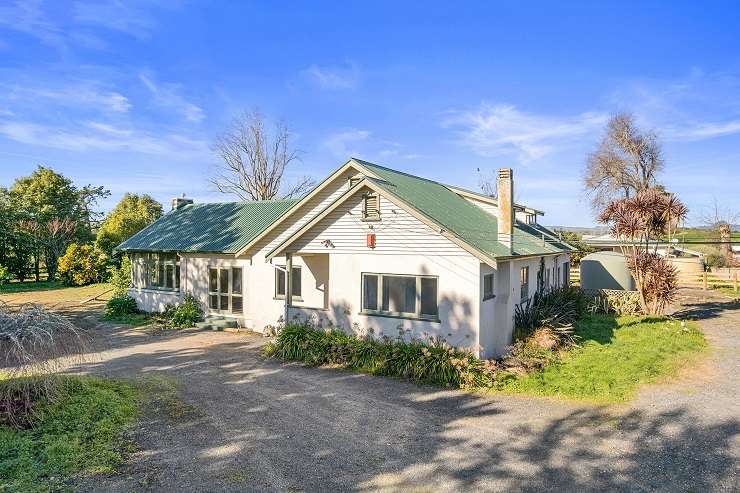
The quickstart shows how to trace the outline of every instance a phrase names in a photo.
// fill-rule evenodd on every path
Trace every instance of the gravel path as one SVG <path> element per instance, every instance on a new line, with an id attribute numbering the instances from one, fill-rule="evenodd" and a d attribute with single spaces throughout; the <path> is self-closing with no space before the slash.
<path id="1" fill-rule="evenodd" d="M 681 315 L 699 318 L 712 348 L 708 357 L 674 383 L 645 386 L 629 405 L 597 407 L 554 400 L 466 393 L 419 386 L 395 380 L 262 360 L 257 356 L 264 341 L 261 337 L 201 331 L 154 337 L 132 329 L 105 328 L 106 348 L 84 370 L 109 376 L 138 378 L 167 376 L 181 383 L 178 398 L 165 395 L 151 403 L 131 436 L 139 448 L 122 473 L 79 485 L 82 491 L 451 491 L 739 491 L 738 466 L 740 459 L 740 307 L 726 299 L 703 297 L 704 293 L 684 291 Z"/>

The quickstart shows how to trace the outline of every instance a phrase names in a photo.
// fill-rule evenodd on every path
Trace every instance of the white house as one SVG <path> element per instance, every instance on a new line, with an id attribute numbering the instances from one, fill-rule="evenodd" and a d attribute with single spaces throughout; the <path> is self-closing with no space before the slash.
<path id="1" fill-rule="evenodd" d="M 499 200 L 352 158 L 299 200 L 198 204 L 186 199 L 173 199 L 173 210 L 117 247 L 132 256 L 134 286 L 130 291 L 142 310 L 157 311 L 180 301 L 188 292 L 202 301 L 209 314 L 236 318 L 241 325 L 257 331 L 296 319 L 379 337 L 438 337 L 483 357 L 500 356 L 511 342 L 514 306 L 534 293 L 541 264 L 543 281 L 549 286 L 568 284 L 570 247 L 536 221 L 543 212 L 513 203 L 513 179 L 511 169 L 499 170 Z"/>

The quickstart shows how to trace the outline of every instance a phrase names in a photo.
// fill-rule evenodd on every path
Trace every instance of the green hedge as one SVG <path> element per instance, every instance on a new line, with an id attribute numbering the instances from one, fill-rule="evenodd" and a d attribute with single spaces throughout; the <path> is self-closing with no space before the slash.
<path id="1" fill-rule="evenodd" d="M 309 365 L 333 365 L 370 374 L 405 378 L 424 383 L 467 388 L 492 387 L 495 383 L 495 362 L 480 360 L 471 354 L 448 346 L 445 342 L 434 341 L 428 345 L 420 341 L 405 342 L 397 340 L 378 340 L 353 336 L 338 330 L 318 330 L 306 325 L 291 324 L 285 327 L 274 342 L 265 347 L 265 355 L 287 360 L 301 361 Z"/>

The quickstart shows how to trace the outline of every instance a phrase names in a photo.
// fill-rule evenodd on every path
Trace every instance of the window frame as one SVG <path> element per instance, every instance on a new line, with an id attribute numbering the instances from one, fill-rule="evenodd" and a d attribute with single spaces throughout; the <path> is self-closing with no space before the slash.
<path id="1" fill-rule="evenodd" d="M 176 293 L 180 292 L 180 261 L 178 253 L 158 252 L 148 252 L 143 255 L 144 279 L 144 284 L 143 289 Z M 172 286 L 168 288 L 167 283 L 170 273 L 172 277 Z M 152 282 L 155 277 L 157 282 Z"/>
<path id="2" fill-rule="evenodd" d="M 439 276 L 427 275 L 368 272 L 361 272 L 360 283 L 360 314 L 366 315 L 436 322 L 440 322 L 439 315 Z M 383 299 L 384 277 L 403 277 L 415 279 L 415 313 L 387 311 L 382 309 L 383 303 Z M 422 304 L 421 298 L 422 292 L 422 279 L 429 279 L 434 280 L 435 284 L 436 306 L 436 314 L 421 314 Z M 377 310 L 366 309 L 365 304 L 365 276 L 377 276 L 377 293 L 376 302 Z"/>
<path id="3" fill-rule="evenodd" d="M 524 302 L 530 298 L 529 292 L 529 288 L 530 280 L 529 281 L 530 274 L 529 272 L 530 266 L 521 266 L 520 269 L 520 302 Z"/>
<path id="4" fill-rule="evenodd" d="M 208 279 L 208 284 L 207 305 L 209 312 L 231 314 L 238 316 L 243 316 L 244 312 L 244 269 L 242 266 L 220 265 L 207 265 Z M 240 293 L 234 293 L 234 270 L 240 271 Z M 233 298 L 240 298 L 242 305 L 241 310 L 235 312 L 233 305 Z M 217 274 L 216 281 L 216 290 L 211 290 L 211 273 L 215 270 Z M 223 283 L 222 276 L 223 272 L 227 272 L 227 292 L 222 291 Z M 222 297 L 226 297 L 228 301 L 226 310 L 222 308 Z M 216 309 L 211 306 L 212 296 L 216 296 L 217 304 Z"/>
<path id="5" fill-rule="evenodd" d="M 486 301 L 492 299 L 496 297 L 495 290 L 495 273 L 493 272 L 483 274 L 483 292 L 482 301 Z M 490 293 L 487 289 L 486 282 L 487 278 L 491 280 L 490 284 Z"/>
<path id="6" fill-rule="evenodd" d="M 285 265 L 275 265 L 274 286 L 274 295 L 273 299 L 280 300 L 284 300 L 286 296 L 285 294 L 287 281 L 287 278 L 284 277 L 285 282 L 283 283 L 283 294 L 279 294 L 278 289 L 280 285 L 279 280 L 279 275 L 281 272 L 285 274 L 287 269 Z M 298 294 L 292 293 L 292 301 L 303 301 L 302 292 L 302 266 L 296 265 L 292 266 L 294 280 L 296 276 L 295 270 L 298 270 L 297 277 L 301 280 L 298 285 L 300 291 Z M 292 290 L 297 285 L 293 281 L 291 284 Z"/>

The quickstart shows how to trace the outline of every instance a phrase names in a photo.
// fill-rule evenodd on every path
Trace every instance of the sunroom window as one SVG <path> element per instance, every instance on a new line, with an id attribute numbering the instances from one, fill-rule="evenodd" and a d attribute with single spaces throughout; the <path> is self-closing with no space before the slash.
<path id="1" fill-rule="evenodd" d="M 378 314 L 411 318 L 438 319 L 438 278 L 433 276 L 417 276 L 371 273 L 362 273 L 362 311 L 371 314 Z"/>
<path id="2" fill-rule="evenodd" d="M 146 283 L 145 287 L 151 289 L 175 291 L 179 291 L 180 285 L 180 267 L 178 258 L 176 254 L 164 253 L 148 253 L 145 258 L 146 271 L 145 278 Z"/>

